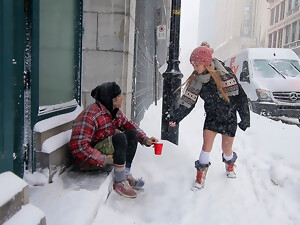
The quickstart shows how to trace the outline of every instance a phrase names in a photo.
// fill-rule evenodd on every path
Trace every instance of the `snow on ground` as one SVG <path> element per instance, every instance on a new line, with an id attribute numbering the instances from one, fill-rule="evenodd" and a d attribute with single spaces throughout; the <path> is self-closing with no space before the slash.
<path id="1" fill-rule="evenodd" d="M 139 191 L 137 199 L 125 199 L 114 192 L 112 192 L 105 206 L 98 213 L 93 224 L 108 224 L 112 225 L 122 223 L 123 225 L 142 224 L 164 225 L 173 224 L 191 225 L 204 223 L 208 225 L 222 224 L 227 225 L 240 224 L 300 224 L 300 194 L 299 127 L 292 125 L 283 124 L 251 113 L 251 127 L 245 132 L 238 129 L 234 145 L 234 150 L 238 155 L 236 171 L 238 178 L 229 180 L 225 175 L 224 164 L 221 160 L 221 135 L 217 135 L 211 157 L 211 165 L 209 169 L 205 188 L 194 193 L 190 189 L 196 174 L 194 163 L 200 153 L 202 142 L 202 127 L 204 119 L 204 114 L 202 110 L 202 102 L 198 102 L 196 107 L 187 118 L 183 120 L 180 127 L 179 147 L 163 140 L 164 145 L 162 156 L 154 155 L 153 148 L 139 146 L 132 170 L 133 174 L 138 177 L 142 176 L 146 181 L 144 190 Z M 152 105 L 146 113 L 141 125 L 148 135 L 160 137 L 160 116 L 161 108 Z"/>
<path id="2" fill-rule="evenodd" d="M 229 180 L 225 175 L 224 164 L 221 159 L 221 136 L 217 135 L 211 156 L 211 165 L 209 169 L 205 188 L 196 192 L 189 190 L 197 174 L 193 163 L 198 157 L 202 144 L 202 128 L 204 120 L 203 103 L 199 100 L 194 110 L 180 124 L 179 146 L 166 141 L 161 141 L 164 145 L 162 155 L 155 155 L 152 147 L 146 147 L 139 145 L 132 169 L 133 175 L 137 177 L 142 177 L 146 182 L 144 189 L 139 191 L 136 199 L 126 199 L 112 191 L 104 206 L 99 204 L 102 192 L 97 191 L 108 175 L 95 172 L 83 173 L 71 171 L 55 175 L 51 184 L 47 184 L 46 172 L 25 176 L 27 183 L 44 186 L 30 186 L 30 203 L 38 207 L 45 212 L 47 225 L 62 225 L 66 224 L 81 225 L 101 224 L 116 225 L 121 223 L 125 225 L 167 225 L 171 224 L 186 225 L 202 224 L 211 225 L 223 225 L 282 224 L 289 225 L 300 224 L 300 196 L 299 127 L 285 124 L 251 113 L 251 127 L 245 132 L 238 129 L 233 149 L 238 155 L 236 171 L 238 178 Z M 157 106 L 153 105 L 147 110 L 141 125 L 148 135 L 160 138 L 161 100 Z"/>
<path id="3" fill-rule="evenodd" d="M 126 199 L 112 191 L 105 205 L 101 205 L 106 199 L 105 191 L 98 189 L 108 176 L 104 173 L 94 172 L 85 173 L 73 171 L 68 171 L 60 175 L 56 174 L 53 179 L 53 183 L 48 184 L 47 171 L 37 172 L 33 174 L 26 173 L 24 178 L 30 185 L 30 203 L 40 208 L 46 214 L 47 225 L 63 225 L 67 224 L 80 225 L 102 224 L 115 225 L 122 223 L 124 225 L 167 225 L 171 224 L 190 225 L 205 223 L 207 225 L 223 225 L 282 224 L 289 225 L 300 224 L 300 183 L 299 140 L 300 128 L 295 125 L 289 125 L 251 113 L 251 126 L 245 133 L 238 128 L 233 148 L 238 156 L 236 171 L 238 178 L 229 180 L 225 175 L 224 164 L 221 159 L 221 136 L 217 135 L 211 156 L 211 165 L 208 172 L 206 185 L 204 189 L 193 193 L 190 188 L 195 178 L 196 172 L 193 162 L 198 159 L 202 144 L 202 130 L 204 119 L 203 103 L 200 99 L 194 110 L 180 123 L 179 138 L 179 146 L 175 145 L 167 141 L 161 141 L 164 145 L 162 155 L 155 155 L 153 147 L 149 148 L 139 145 L 132 169 L 133 175 L 137 177 L 142 177 L 146 181 L 145 188 L 139 191 L 137 199 Z M 148 135 L 160 138 L 161 126 L 161 99 L 156 106 L 152 104 L 146 112 L 140 126 Z"/>

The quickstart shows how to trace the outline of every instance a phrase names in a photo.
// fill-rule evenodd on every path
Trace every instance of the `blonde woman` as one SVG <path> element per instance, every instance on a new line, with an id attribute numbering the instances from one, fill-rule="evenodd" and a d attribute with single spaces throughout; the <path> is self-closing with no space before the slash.
<path id="1" fill-rule="evenodd" d="M 173 127 L 189 114 L 194 107 L 197 101 L 199 95 L 204 101 L 204 108 L 206 115 L 203 131 L 203 144 L 199 158 L 195 163 L 195 167 L 197 171 L 196 179 L 192 189 L 197 190 L 203 188 L 205 183 L 207 171 L 211 164 L 209 156 L 213 146 L 214 139 L 219 132 L 222 136 L 222 159 L 225 164 L 226 174 L 228 178 L 235 178 L 236 176 L 234 169 L 237 154 L 233 152 L 232 147 L 237 127 L 237 111 L 241 119 L 238 124 L 241 129 L 245 131 L 250 125 L 250 117 L 247 99 L 246 95 L 242 88 L 239 84 L 234 74 L 227 71 L 219 60 L 212 58 L 213 49 L 204 45 L 194 49 L 190 57 L 190 61 L 195 70 L 192 74 L 182 86 L 186 84 L 184 92 L 180 100 L 180 104 L 178 108 L 174 110 L 171 114 L 169 125 Z"/>

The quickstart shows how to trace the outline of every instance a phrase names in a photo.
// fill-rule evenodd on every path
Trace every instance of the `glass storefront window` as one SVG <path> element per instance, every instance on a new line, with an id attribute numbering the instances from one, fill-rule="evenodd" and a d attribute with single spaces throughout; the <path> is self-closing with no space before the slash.
<path id="1" fill-rule="evenodd" d="M 74 79 L 76 71 L 75 70 L 75 54 L 78 49 L 75 49 L 76 37 L 76 8 L 77 0 L 40 0 L 39 43 L 39 111 L 53 110 L 53 105 L 63 106 L 61 105 L 64 104 L 74 105 L 74 86 L 75 84 Z"/>

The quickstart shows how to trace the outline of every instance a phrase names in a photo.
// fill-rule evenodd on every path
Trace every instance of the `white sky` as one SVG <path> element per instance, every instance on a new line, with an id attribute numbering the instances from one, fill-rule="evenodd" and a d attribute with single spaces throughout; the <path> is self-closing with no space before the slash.
<path id="1" fill-rule="evenodd" d="M 179 59 L 181 62 L 188 60 L 192 51 L 201 44 L 202 41 L 207 41 L 213 45 L 213 41 L 214 11 L 216 5 L 219 0 L 193 0 L 193 4 L 189 1 L 181 1 L 181 16 L 180 39 L 180 55 Z M 182 66 L 182 63 L 178 66 L 185 77 L 187 77 L 190 75 L 192 67 Z"/>
<path id="2" fill-rule="evenodd" d="M 213 35 L 215 22 L 215 11 L 216 5 L 219 0 L 200 0 L 199 22 L 199 40 L 198 44 L 199 44 L 203 41 L 208 41 L 212 46 L 213 48 L 214 39 Z"/>
<path id="3" fill-rule="evenodd" d="M 190 55 L 194 48 L 198 47 L 198 22 L 199 8 L 200 0 L 193 0 L 193 4 L 192 4 L 188 1 L 181 1 L 181 11 L 180 42 L 180 55 L 179 59 L 181 63 L 180 62 L 179 67 L 183 75 L 187 77 L 190 75 L 192 67 L 190 67 L 182 66 L 182 63 L 188 60 L 189 60 Z"/>

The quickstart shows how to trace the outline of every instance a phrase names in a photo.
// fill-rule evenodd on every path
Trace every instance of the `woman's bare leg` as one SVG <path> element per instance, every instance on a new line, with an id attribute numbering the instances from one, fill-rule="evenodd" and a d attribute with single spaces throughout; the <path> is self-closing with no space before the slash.
<path id="1" fill-rule="evenodd" d="M 203 145 L 202 150 L 206 152 L 211 152 L 213 146 L 214 140 L 216 136 L 217 133 L 210 130 L 204 130 L 203 133 Z"/>
<path id="2" fill-rule="evenodd" d="M 227 156 L 231 156 L 233 153 L 232 149 L 234 138 L 235 137 L 231 137 L 226 135 L 222 135 L 222 147 L 223 153 Z"/>

